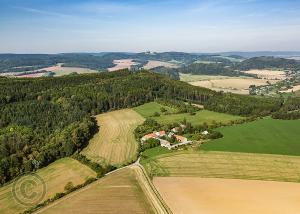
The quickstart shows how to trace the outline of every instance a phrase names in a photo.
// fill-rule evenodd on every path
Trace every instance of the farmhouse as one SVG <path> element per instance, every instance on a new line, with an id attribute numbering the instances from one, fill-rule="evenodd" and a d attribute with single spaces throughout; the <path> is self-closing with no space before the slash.
<path id="1" fill-rule="evenodd" d="M 144 142 L 150 139 L 155 138 L 153 139 L 158 139 L 162 137 L 166 136 L 166 132 L 164 131 L 158 131 L 160 132 L 155 132 L 148 134 L 144 136 L 143 137 L 141 140 L 143 142 Z"/>
<path id="2" fill-rule="evenodd" d="M 148 134 L 144 136 L 143 137 L 141 140 L 143 142 L 153 138 L 156 138 L 157 137 L 156 134 L 152 133 L 150 134 Z"/>
<path id="3" fill-rule="evenodd" d="M 151 139 L 156 139 L 160 141 L 160 145 L 163 147 L 170 149 L 176 148 L 182 145 L 192 144 L 192 141 L 188 141 L 188 139 L 182 136 L 178 135 L 176 135 L 172 132 L 170 132 L 167 136 L 165 131 L 160 131 L 158 132 L 154 132 L 146 135 L 142 137 L 141 141 L 142 145 L 148 140 Z M 172 144 L 172 143 L 167 140 L 166 139 L 165 137 L 171 138 L 175 138 L 179 143 Z"/>
<path id="4" fill-rule="evenodd" d="M 174 135 L 175 139 L 180 142 L 182 143 L 187 141 L 187 138 L 183 137 L 184 136 Z"/>
<path id="5" fill-rule="evenodd" d="M 202 135 L 208 135 L 209 133 L 207 130 L 205 131 L 204 132 L 203 130 Z"/>

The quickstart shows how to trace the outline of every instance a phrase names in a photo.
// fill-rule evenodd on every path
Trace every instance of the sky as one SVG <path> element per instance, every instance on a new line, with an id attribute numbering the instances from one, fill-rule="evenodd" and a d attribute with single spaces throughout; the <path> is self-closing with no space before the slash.
<path id="1" fill-rule="evenodd" d="M 300 51 L 300 0 L 121 0 L 0 0 L 0 53 L 55 53 L 78 52 L 132 52 L 155 51 L 159 52 L 168 51 L 201 52 L 246 51 Z"/>

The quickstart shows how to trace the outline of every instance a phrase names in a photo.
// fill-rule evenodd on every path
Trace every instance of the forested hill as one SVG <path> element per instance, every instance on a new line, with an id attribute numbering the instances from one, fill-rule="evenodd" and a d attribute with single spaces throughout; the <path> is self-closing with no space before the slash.
<path id="1" fill-rule="evenodd" d="M 214 94 L 212 91 L 191 86 L 185 83 L 173 81 L 165 77 L 147 72 L 132 73 L 126 71 L 122 72 L 69 76 L 54 78 L 20 79 L 2 78 L 0 80 L 0 174 L 0 184 L 8 181 L 25 171 L 31 171 L 35 169 L 34 160 L 40 161 L 40 168 L 60 158 L 72 155 L 75 151 L 80 150 L 84 147 L 95 131 L 97 127 L 95 122 L 91 116 L 111 110 L 135 106 L 147 102 L 151 101 L 159 97 L 175 98 L 189 100 L 196 100 L 203 104 L 208 98 Z"/>
<path id="2" fill-rule="evenodd" d="M 62 63 L 62 67 L 77 67 L 105 71 L 109 68 L 116 66 L 113 62 L 114 60 L 127 59 L 132 59 L 139 64 L 135 66 L 132 66 L 132 70 L 140 70 L 150 60 L 154 60 L 176 64 L 180 68 L 167 68 L 163 66 L 154 68 L 152 70 L 158 73 L 163 74 L 174 79 L 179 79 L 179 73 L 186 73 L 204 75 L 219 75 L 232 76 L 249 75 L 239 71 L 254 69 L 282 69 L 296 71 L 300 71 L 300 62 L 296 60 L 271 57 L 256 57 L 244 60 L 242 57 L 230 55 L 231 56 L 224 56 L 215 54 L 194 54 L 179 52 L 175 52 L 153 53 L 148 52 L 144 53 L 115 53 L 91 54 L 78 53 L 56 54 L 0 54 L 0 73 L 35 71 Z"/>
<path id="3" fill-rule="evenodd" d="M 71 155 L 84 147 L 97 129 L 96 123 L 92 116 L 103 112 L 140 105 L 158 98 L 178 99 L 203 104 L 209 109 L 222 112 L 226 112 L 248 116 L 255 115 L 266 115 L 278 110 L 281 101 L 273 99 L 258 99 L 254 97 L 230 95 L 214 92 L 208 89 L 195 87 L 183 82 L 172 80 L 164 76 L 145 71 L 135 73 L 127 71 L 120 72 L 92 74 L 68 76 L 53 78 L 22 79 L 0 78 L 0 184 L 7 182 L 22 173 L 34 170 L 37 166 L 32 163 L 35 159 L 41 164 L 37 167 L 42 167 L 60 158 Z"/>
<path id="4" fill-rule="evenodd" d="M 271 57 L 256 57 L 252 58 L 245 60 L 236 66 L 241 70 L 258 69 L 274 68 L 281 69 L 296 70 L 300 70 L 300 62 L 292 59 L 279 58 Z"/>

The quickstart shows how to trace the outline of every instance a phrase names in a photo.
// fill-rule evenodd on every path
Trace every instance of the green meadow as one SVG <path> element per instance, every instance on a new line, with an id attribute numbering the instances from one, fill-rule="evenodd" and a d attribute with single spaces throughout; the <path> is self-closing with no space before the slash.
<path id="1" fill-rule="evenodd" d="M 183 113 L 175 114 L 176 110 L 172 108 L 165 106 L 162 105 L 155 102 L 151 102 L 134 108 L 134 110 L 146 118 L 151 118 L 162 124 L 168 124 L 176 122 L 179 122 L 185 119 L 189 122 L 190 122 L 194 125 L 199 125 L 204 123 L 205 122 L 209 124 L 211 124 L 213 121 L 218 122 L 229 122 L 229 121 L 241 119 L 243 117 L 237 116 L 235 116 L 227 114 L 214 112 L 206 110 L 202 110 L 198 111 L 195 115 L 191 115 L 188 113 Z M 160 111 L 161 107 L 165 108 L 169 114 L 164 114 Z M 160 116 L 154 116 L 155 111 L 156 112 L 160 113 Z"/>
<path id="2" fill-rule="evenodd" d="M 249 123 L 219 128 L 218 130 L 225 136 L 223 138 L 211 141 L 204 144 L 201 147 L 202 150 L 213 151 L 226 151 L 235 152 L 258 153 L 272 154 L 293 155 L 300 155 L 300 120 L 293 120 L 289 121 L 283 120 L 276 120 L 268 118 Z"/>

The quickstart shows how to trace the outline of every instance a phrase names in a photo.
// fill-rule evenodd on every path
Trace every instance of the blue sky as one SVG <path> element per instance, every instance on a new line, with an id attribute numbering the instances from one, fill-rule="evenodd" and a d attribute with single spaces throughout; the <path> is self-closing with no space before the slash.
<path id="1" fill-rule="evenodd" d="M 44 53 L 77 52 L 126 51 L 137 52 L 150 50 L 155 51 L 217 52 L 222 51 L 228 51 L 295 50 L 300 51 L 300 0 L 159 0 L 148 1 L 144 0 L 112 0 L 108 1 L 94 0 L 0 0 L 0 53 Z"/>

